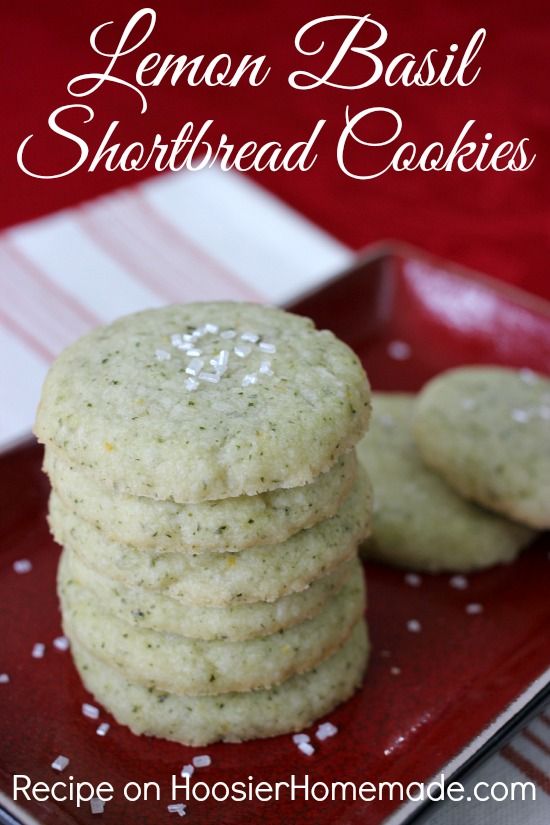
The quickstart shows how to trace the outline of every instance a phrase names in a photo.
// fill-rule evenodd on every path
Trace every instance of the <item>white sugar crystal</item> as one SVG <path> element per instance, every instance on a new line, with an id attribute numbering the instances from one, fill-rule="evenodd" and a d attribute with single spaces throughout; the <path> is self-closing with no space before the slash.
<path id="1" fill-rule="evenodd" d="M 465 608 L 465 612 L 470 615 L 477 615 L 483 612 L 483 606 L 478 603 L 468 603 Z"/>
<path id="2" fill-rule="evenodd" d="M 187 352 L 188 357 L 197 358 L 202 355 L 202 350 L 197 348 L 189 348 Z"/>
<path id="3" fill-rule="evenodd" d="M 538 382 L 538 377 L 536 373 L 532 370 L 528 368 L 522 368 L 519 372 L 520 379 L 524 382 L 528 384 L 534 384 Z"/>
<path id="4" fill-rule="evenodd" d="M 187 390 L 192 391 L 196 390 L 199 386 L 199 382 L 194 378 L 190 377 L 185 380 L 185 386 Z"/>
<path id="5" fill-rule="evenodd" d="M 269 361 L 262 361 L 259 368 L 259 372 L 262 374 L 266 375 L 271 376 L 274 374 Z"/>
<path id="6" fill-rule="evenodd" d="M 387 349 L 388 355 L 395 360 L 407 360 L 411 355 L 411 349 L 410 345 L 403 341 L 397 340 L 390 342 Z"/>
<path id="7" fill-rule="evenodd" d="M 93 797 L 90 801 L 90 807 L 91 813 L 95 815 L 97 814 L 101 814 L 104 812 L 105 804 L 104 800 L 97 797 Z"/>
<path id="8" fill-rule="evenodd" d="M 167 809 L 169 813 L 177 813 L 181 817 L 186 816 L 186 805 L 183 803 L 175 803 L 167 805 Z"/>
<path id="9" fill-rule="evenodd" d="M 308 734 L 302 733 L 297 733 L 292 736 L 292 740 L 297 746 L 301 743 L 306 743 L 310 742 L 310 737 Z"/>
<path id="10" fill-rule="evenodd" d="M 243 341 L 251 343 L 258 343 L 260 336 L 253 332 L 246 331 L 241 334 L 240 339 Z"/>
<path id="11" fill-rule="evenodd" d="M 60 755 L 51 763 L 52 769 L 61 772 L 66 769 L 69 764 L 69 760 L 66 756 Z"/>
<path id="12" fill-rule="evenodd" d="M 229 340 L 235 338 L 236 336 L 236 331 L 231 329 L 229 329 L 221 332 L 220 337 L 225 340 Z"/>
<path id="13" fill-rule="evenodd" d="M 226 370 L 228 365 L 229 357 L 229 350 L 221 350 L 218 356 L 210 360 L 210 365 L 213 366 L 218 373 L 223 374 Z"/>
<path id="14" fill-rule="evenodd" d="M 475 400 L 471 398 L 465 398 L 461 400 L 461 407 L 465 410 L 474 410 L 477 405 Z"/>
<path id="15" fill-rule="evenodd" d="M 100 724 L 96 730 L 96 734 L 99 736 L 105 736 L 108 732 L 110 728 L 110 724 L 105 722 L 104 722 Z"/>
<path id="16" fill-rule="evenodd" d="M 243 377 L 241 384 L 244 387 L 254 384 L 256 384 L 258 379 L 256 374 L 252 373 L 253 374 L 248 374 Z"/>
<path id="17" fill-rule="evenodd" d="M 217 384 L 220 380 L 220 375 L 218 372 L 212 373 L 204 372 L 200 372 L 198 376 L 198 380 L 210 383 Z"/>
<path id="18" fill-rule="evenodd" d="M 187 764 L 182 767 L 180 774 L 183 777 L 187 775 L 187 776 L 191 777 L 194 773 L 195 767 L 191 764 Z"/>
<path id="19" fill-rule="evenodd" d="M 35 643 L 32 650 L 31 656 L 38 659 L 43 658 L 45 651 L 45 645 L 42 643 Z"/>
<path id="20" fill-rule="evenodd" d="M 167 351 L 163 349 L 157 349 L 155 352 L 155 357 L 160 361 L 166 361 L 171 359 L 171 354 Z"/>
<path id="21" fill-rule="evenodd" d="M 8 674 L 6 673 L 0 673 L 0 684 L 6 684 L 10 682 L 10 678 Z"/>
<path id="22" fill-rule="evenodd" d="M 401 669 L 397 666 L 392 666 L 390 669 L 390 673 L 393 675 L 400 675 L 401 673 Z"/>
<path id="23" fill-rule="evenodd" d="M 15 572 L 19 574 L 23 574 L 32 571 L 32 562 L 28 559 L 18 559 L 13 564 L 13 568 Z"/>
<path id="24" fill-rule="evenodd" d="M 185 372 L 190 375 L 195 376 L 199 374 L 202 369 L 204 365 L 204 360 L 200 358 L 196 357 L 191 360 L 186 368 Z"/>
<path id="25" fill-rule="evenodd" d="M 234 347 L 234 351 L 235 355 L 241 358 L 245 358 L 252 352 L 252 348 L 248 345 L 238 345 Z"/>
<path id="26" fill-rule="evenodd" d="M 511 411 L 511 416 L 513 420 L 519 423 L 526 423 L 529 419 L 529 413 L 527 410 L 519 409 L 515 409 Z"/>
<path id="27" fill-rule="evenodd" d="M 210 323 L 206 323 L 203 328 L 205 333 L 216 334 L 217 334 L 219 330 L 219 326 L 215 324 Z"/>
<path id="28" fill-rule="evenodd" d="M 182 344 L 184 339 L 183 339 L 181 334 L 180 333 L 176 333 L 171 335 L 171 343 L 174 347 L 178 347 Z"/>
<path id="29" fill-rule="evenodd" d="M 321 741 L 334 736 L 338 733 L 338 729 L 332 722 L 326 722 L 319 725 L 316 732 L 316 738 Z"/>
<path id="30" fill-rule="evenodd" d="M 422 628 L 421 624 L 418 620 L 414 619 L 408 620 L 406 625 L 409 632 L 414 633 L 419 633 Z"/>
<path id="31" fill-rule="evenodd" d="M 462 590 L 466 589 L 468 586 L 468 581 L 466 577 L 462 575 L 455 575 L 450 578 L 449 582 L 450 586 L 455 589 Z"/>
<path id="32" fill-rule="evenodd" d="M 98 708 L 88 703 L 82 703 L 82 714 L 86 717 L 94 720 L 99 718 L 100 712 Z"/>
<path id="33" fill-rule="evenodd" d="M 302 742 L 298 744 L 298 749 L 304 754 L 308 756 L 310 756 L 314 754 L 315 750 L 313 746 L 309 743 L 305 742 Z"/>
<path id="34" fill-rule="evenodd" d="M 194 767 L 199 768 L 205 767 L 211 765 L 212 761 L 210 755 L 204 754 L 193 757 L 192 763 Z"/>
<path id="35" fill-rule="evenodd" d="M 406 583 L 410 586 L 414 587 L 418 587 L 422 584 L 422 579 L 420 575 L 415 573 L 411 572 L 405 575 L 404 579 Z"/>
<path id="36" fill-rule="evenodd" d="M 65 636 L 58 636 L 53 641 L 53 645 L 57 650 L 62 651 L 66 651 L 70 648 L 70 643 L 69 639 Z"/>
<path id="37" fill-rule="evenodd" d="M 276 346 L 273 344 L 266 342 L 263 341 L 259 343 L 258 347 L 260 351 L 267 353 L 272 353 L 270 354 L 276 353 Z"/>
<path id="38" fill-rule="evenodd" d="M 191 333 L 187 333 L 183 334 L 182 338 L 185 343 L 191 344 L 195 341 L 198 336 L 198 334 L 196 330 L 195 332 Z"/>

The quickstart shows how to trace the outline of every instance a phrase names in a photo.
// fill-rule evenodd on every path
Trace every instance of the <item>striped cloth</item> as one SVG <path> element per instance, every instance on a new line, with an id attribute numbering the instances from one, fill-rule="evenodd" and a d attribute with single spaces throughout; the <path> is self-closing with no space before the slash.
<path id="1" fill-rule="evenodd" d="M 233 298 L 283 303 L 308 290 L 353 260 L 353 252 L 243 176 L 212 169 L 201 173 L 162 176 L 0 234 L 0 347 L 0 448 L 29 432 L 48 364 L 64 347 L 87 330 L 129 312 L 176 301 Z M 550 821 L 550 716 L 542 714 L 476 772 L 466 783 L 471 787 L 478 781 L 535 781 L 538 790 L 536 803 L 468 803 L 467 821 L 472 825 L 548 825 Z M 445 803 L 422 820 L 435 825 L 459 825 L 466 821 L 464 806 Z"/>

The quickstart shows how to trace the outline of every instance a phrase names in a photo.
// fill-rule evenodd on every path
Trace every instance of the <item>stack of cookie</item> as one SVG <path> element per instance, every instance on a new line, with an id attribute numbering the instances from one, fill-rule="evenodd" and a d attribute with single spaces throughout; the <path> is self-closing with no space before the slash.
<path id="1" fill-rule="evenodd" d="M 317 331 L 309 320 L 270 308 L 232 302 L 171 306 L 129 316 L 90 334 L 66 350 L 49 371 L 37 417 L 36 434 L 46 446 L 45 468 L 51 479 L 50 526 L 63 551 L 58 577 L 63 622 L 82 681 L 115 717 L 135 731 L 197 745 L 219 740 L 236 741 L 301 729 L 351 695 L 361 680 L 369 651 L 364 620 L 365 591 L 356 549 L 370 528 L 370 487 L 364 471 L 358 471 L 354 447 L 368 427 L 370 389 L 355 355 L 328 331 Z"/>

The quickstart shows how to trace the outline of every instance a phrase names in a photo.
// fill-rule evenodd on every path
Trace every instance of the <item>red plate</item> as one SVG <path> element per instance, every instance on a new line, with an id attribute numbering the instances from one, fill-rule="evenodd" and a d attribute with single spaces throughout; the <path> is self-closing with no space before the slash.
<path id="1" fill-rule="evenodd" d="M 470 576 L 467 590 L 452 589 L 448 576 L 424 577 L 420 588 L 405 584 L 403 572 L 369 565 L 370 622 L 374 651 L 363 690 L 329 717 L 340 728 L 337 736 L 317 745 L 313 758 L 300 754 L 289 736 L 239 745 L 217 745 L 206 748 L 214 763 L 194 775 L 207 782 L 247 780 L 286 781 L 293 773 L 301 783 L 305 774 L 313 781 L 423 781 L 450 765 L 457 767 L 547 681 L 544 675 L 549 666 L 548 538 L 546 534 L 513 565 Z M 69 802 L 24 803 L 23 808 L 44 823 L 157 823 L 169 820 L 170 780 L 197 750 L 133 735 L 102 713 L 112 726 L 106 737 L 97 737 L 94 722 L 81 715 L 81 703 L 91 699 L 82 688 L 68 654 L 51 646 L 60 629 L 54 584 L 58 550 L 49 537 L 45 521 L 47 483 L 40 471 L 40 450 L 27 443 L 0 458 L 0 543 L 1 553 L 0 600 L 3 634 L 0 670 L 9 673 L 10 683 L 0 685 L 0 783 L 6 797 L 11 797 L 11 774 L 28 774 L 33 781 L 67 779 L 111 782 L 117 794 L 99 818 Z M 299 301 L 294 307 L 347 340 L 363 359 L 375 389 L 417 389 L 431 376 L 448 367 L 475 362 L 499 363 L 547 371 L 550 360 L 550 309 L 546 304 L 402 247 L 379 248 L 352 270 Z M 243 822 L 334 823 L 379 823 L 397 808 L 397 803 L 291 801 L 285 796 L 278 802 L 189 802 L 186 822 L 232 825 Z M 121 793 L 126 782 L 158 781 L 162 799 L 128 803 Z M 397 340 L 409 346 L 411 356 L 400 361 L 388 355 L 388 346 Z M 60 775 L 49 767 L 59 753 L 70 757 L 70 767 Z M 11 567 L 18 558 L 30 558 L 34 569 L 20 576 Z M 30 658 L 35 641 L 47 644 L 44 659 Z M 464 610 L 469 601 L 483 604 L 483 614 L 470 616 Z M 407 631 L 409 619 L 420 621 L 421 633 Z M 408 812 L 402 806 L 398 820 Z"/>

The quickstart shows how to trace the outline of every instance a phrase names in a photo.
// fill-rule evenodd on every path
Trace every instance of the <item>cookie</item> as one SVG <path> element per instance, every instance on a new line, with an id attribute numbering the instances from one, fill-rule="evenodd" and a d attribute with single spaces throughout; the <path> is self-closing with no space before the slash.
<path id="1" fill-rule="evenodd" d="M 361 471 L 351 493 L 335 516 L 295 535 L 282 544 L 252 548 L 235 553 L 167 553 L 149 549 L 140 549 L 110 541 L 96 528 L 77 517 L 61 503 L 55 493 L 51 494 L 49 520 L 54 536 L 59 543 L 70 548 L 91 567 L 106 576 L 130 586 L 152 590 L 183 602 L 201 606 L 223 606 L 231 604 L 264 601 L 272 602 L 292 593 L 303 590 L 315 580 L 335 569 L 338 565 L 354 556 L 359 542 L 368 534 L 370 518 L 370 486 L 365 474 Z"/>
<path id="2" fill-rule="evenodd" d="M 442 475 L 450 485 L 462 495 L 488 508 L 536 529 L 550 528 L 550 379 L 526 370 L 519 371 L 500 367 L 473 367 L 451 370 L 430 381 L 419 395 L 415 418 L 414 431 L 419 450 L 425 462 Z"/>
<path id="3" fill-rule="evenodd" d="M 71 640 L 75 639 L 95 656 L 119 671 L 132 682 L 182 695 L 207 695 L 267 688 L 314 667 L 343 644 L 364 612 L 365 598 L 363 575 L 348 580 L 329 605 L 314 618 L 274 634 L 244 641 L 223 641 L 190 639 L 180 635 L 161 633 L 144 628 L 137 628 L 102 609 L 92 592 L 78 584 L 75 579 L 67 578 L 63 564 L 59 569 L 58 589 L 62 610 L 64 632 Z"/>
<path id="4" fill-rule="evenodd" d="M 270 307 L 241 303 L 221 302 L 169 306 L 127 316 L 106 327 L 98 328 L 65 350 L 52 366 L 45 381 L 35 424 L 37 439 L 65 454 L 70 462 L 85 467 L 101 483 L 119 492 L 186 503 L 246 495 L 311 483 L 354 446 L 366 429 L 370 411 L 368 382 L 357 356 L 329 331 L 317 331 L 310 320 Z"/>
<path id="5" fill-rule="evenodd" d="M 63 553 L 61 564 L 65 566 L 65 577 L 76 582 L 91 591 L 99 608 L 137 627 L 143 627 L 164 633 L 180 634 L 189 638 L 240 640 L 273 634 L 314 617 L 331 601 L 350 577 L 358 577 L 362 575 L 361 563 L 355 558 L 341 564 L 331 573 L 318 579 L 303 591 L 291 594 L 275 602 L 260 602 L 219 607 L 199 607 L 138 587 L 128 587 L 118 581 L 114 581 L 98 573 L 83 562 L 78 555 L 66 549 Z"/>
<path id="6" fill-rule="evenodd" d="M 535 534 L 523 525 L 516 524 L 461 497 L 438 475 L 424 464 L 417 449 L 411 432 L 415 403 L 414 395 L 374 393 L 373 398 L 373 418 L 370 431 L 358 446 L 359 458 L 370 474 L 374 491 L 373 525 L 371 537 L 364 546 L 363 555 L 367 558 L 411 569 L 432 572 L 464 572 L 512 561 Z"/>
<path id="7" fill-rule="evenodd" d="M 309 484 L 294 488 L 273 490 L 256 496 L 241 496 L 186 505 L 109 491 L 82 468 L 70 464 L 61 454 L 48 449 L 45 456 L 44 467 L 55 490 L 63 501 L 76 515 L 93 524 L 112 540 L 138 547 L 153 547 L 160 550 L 195 551 L 231 551 L 260 545 L 281 543 L 294 534 L 334 515 L 350 491 L 357 472 L 355 451 L 351 451 L 340 458 L 332 468 Z"/>
<path id="8" fill-rule="evenodd" d="M 111 713 L 120 724 L 127 725 L 134 734 L 160 737 L 192 746 L 206 745 L 217 741 L 236 742 L 302 730 L 349 698 L 361 684 L 369 653 L 369 647 L 365 624 L 362 619 L 357 624 L 345 645 L 311 671 L 294 677 L 271 689 L 217 696 L 181 696 L 162 692 L 156 688 L 148 689 L 130 682 L 120 673 L 92 655 L 75 640 L 72 644 L 72 654 L 83 683 L 99 703 Z"/>

